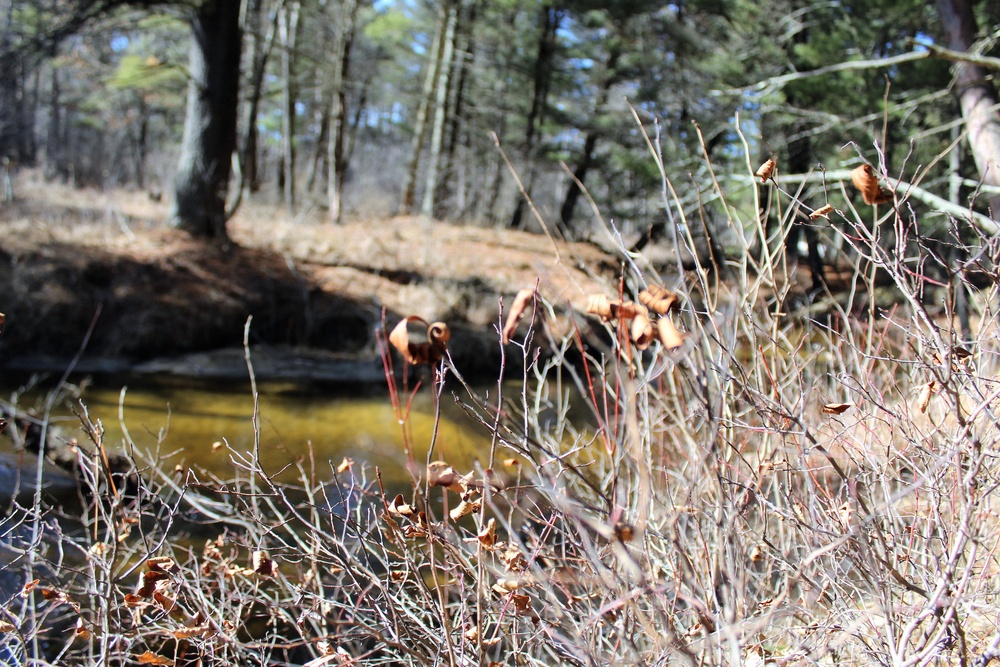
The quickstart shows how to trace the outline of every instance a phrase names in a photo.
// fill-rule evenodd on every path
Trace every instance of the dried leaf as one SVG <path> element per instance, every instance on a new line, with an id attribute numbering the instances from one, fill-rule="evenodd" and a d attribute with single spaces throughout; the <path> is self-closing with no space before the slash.
<path id="1" fill-rule="evenodd" d="M 510 600 L 513 604 L 516 612 L 523 614 L 531 611 L 531 602 L 529 597 L 530 596 L 516 593 L 510 593 Z"/>
<path id="2" fill-rule="evenodd" d="M 772 177 L 776 167 L 776 162 L 774 158 L 770 158 L 761 165 L 756 172 L 756 175 L 760 178 L 762 183 L 767 181 Z"/>
<path id="3" fill-rule="evenodd" d="M 178 569 L 174 559 L 167 557 L 155 557 L 147 559 L 146 564 L 147 568 L 151 571 L 160 572 L 174 572 Z"/>
<path id="4" fill-rule="evenodd" d="M 410 517 L 414 516 L 416 512 L 413 507 L 405 503 L 402 494 L 397 494 L 397 496 L 393 499 L 389 505 L 389 512 L 395 514 L 402 516 Z"/>
<path id="5" fill-rule="evenodd" d="M 842 414 L 854 405 L 850 403 L 827 403 L 822 408 L 822 413 L 837 415 Z"/>
<path id="6" fill-rule="evenodd" d="M 623 521 L 618 521 L 614 527 L 615 536 L 622 542 L 630 542 L 634 537 L 634 530 L 633 526 Z"/>
<path id="7" fill-rule="evenodd" d="M 171 633 L 176 639 L 187 639 L 195 637 L 201 637 L 208 636 L 211 632 L 211 628 L 207 623 L 195 626 L 182 628 L 175 630 Z"/>
<path id="8" fill-rule="evenodd" d="M 611 302 L 605 295 L 593 295 L 588 298 L 586 310 L 587 313 L 598 315 L 603 321 L 609 321 L 612 317 Z"/>
<path id="9" fill-rule="evenodd" d="M 173 660 L 157 654 L 155 654 L 147 650 L 147 651 L 135 657 L 139 664 L 158 665 L 172 665 L 174 664 Z"/>
<path id="10" fill-rule="evenodd" d="M 506 345 L 515 331 L 519 322 L 523 316 L 526 309 L 534 295 L 534 289 L 522 289 L 516 295 L 511 305 L 501 336 L 502 344 Z"/>
<path id="11" fill-rule="evenodd" d="M 869 205 L 885 203 L 892 200 L 892 193 L 879 187 L 879 181 L 871 166 L 867 164 L 863 164 L 851 171 L 852 181 L 855 187 L 861 192 L 864 202 Z"/>
<path id="12" fill-rule="evenodd" d="M 275 561 L 271 560 L 268 556 L 266 551 L 259 550 L 252 553 L 252 568 L 253 572 L 260 575 L 269 577 L 275 575 L 278 571 L 278 567 Z"/>
<path id="13" fill-rule="evenodd" d="M 500 560 L 504 563 L 507 570 L 514 572 L 520 572 L 524 570 L 527 565 L 526 559 L 517 547 L 509 545 L 500 556 Z"/>
<path id="14" fill-rule="evenodd" d="M 612 301 L 603 295 L 591 295 L 588 299 L 586 312 L 597 315 L 604 321 L 610 321 L 615 319 L 628 320 L 633 318 L 639 314 L 648 315 L 648 311 L 644 306 L 627 301 L 616 300 Z"/>
<path id="15" fill-rule="evenodd" d="M 827 204 L 809 214 L 809 220 L 815 220 L 821 217 L 829 219 L 829 214 L 834 210 L 831 204 Z"/>
<path id="16" fill-rule="evenodd" d="M 450 330 L 446 323 L 438 321 L 431 324 L 428 328 L 428 342 L 433 346 L 439 346 L 442 351 L 450 340 Z"/>
<path id="17" fill-rule="evenodd" d="M 435 461 L 428 464 L 427 468 L 428 484 L 431 486 L 443 486 L 454 492 L 461 494 L 466 493 L 472 483 L 473 476 L 471 472 L 462 477 L 449 465 L 443 461 Z"/>
<path id="18" fill-rule="evenodd" d="M 932 394 L 937 392 L 937 382 L 933 380 L 922 386 L 918 398 L 918 409 L 922 414 L 926 413 Z"/>
<path id="19" fill-rule="evenodd" d="M 1 312 L 0 313 L 0 334 L 2 334 L 5 326 L 5 314 Z"/>
<path id="20" fill-rule="evenodd" d="M 639 293 L 639 301 L 651 311 L 661 315 L 668 314 L 678 302 L 678 298 L 675 293 L 663 287 L 651 283 L 647 288 Z"/>
<path id="21" fill-rule="evenodd" d="M 424 319 L 417 316 L 410 316 L 401 320 L 389 335 L 389 341 L 400 353 L 408 363 L 415 365 L 433 363 L 441 359 L 446 349 L 447 343 L 450 339 L 450 329 L 442 322 L 438 322 L 428 325 Z M 409 324 L 414 322 L 421 323 L 427 327 L 427 342 L 415 342 L 410 340 Z"/>
<path id="22" fill-rule="evenodd" d="M 477 501 L 468 501 L 463 499 L 459 504 L 448 513 L 452 520 L 457 520 L 463 517 L 478 511 L 481 509 L 481 503 Z"/>
<path id="23" fill-rule="evenodd" d="M 338 474 L 342 474 L 346 471 L 352 470 L 354 463 L 353 459 L 348 457 L 344 457 L 341 462 L 341 463 L 337 465 L 336 470 Z"/>
<path id="24" fill-rule="evenodd" d="M 172 611 L 176 604 L 175 600 L 158 591 L 154 591 L 153 595 L 153 599 L 159 606 L 163 610 L 168 613 Z"/>
<path id="25" fill-rule="evenodd" d="M 124 595 L 124 601 L 127 607 L 136 607 L 145 604 L 142 597 L 136 594 L 129 593 Z"/>
<path id="26" fill-rule="evenodd" d="M 27 597 L 35 587 L 39 584 L 40 580 L 39 579 L 35 579 L 26 583 L 23 588 L 20 594 L 23 597 Z"/>
<path id="27" fill-rule="evenodd" d="M 405 538 L 422 538 L 428 536 L 428 530 L 424 527 L 412 525 L 406 525 L 402 531 Z"/>
<path id="28" fill-rule="evenodd" d="M 663 317 L 658 320 L 657 325 L 658 333 L 661 343 L 669 350 L 673 350 L 682 346 L 686 336 L 676 328 L 669 317 Z"/>
<path id="29" fill-rule="evenodd" d="M 6 621 L 0 621 L 0 633 L 5 633 L 14 631 L 17 627 Z"/>
<path id="30" fill-rule="evenodd" d="M 655 331 L 653 326 L 649 319 L 643 315 L 638 315 L 632 320 L 631 331 L 631 338 L 638 349 L 645 350 L 655 338 Z"/>
<path id="31" fill-rule="evenodd" d="M 72 601 L 64 591 L 49 587 L 42 587 L 38 589 L 42 595 L 43 599 L 58 604 L 67 604 L 77 609 L 78 609 L 78 605 Z"/>
<path id="32" fill-rule="evenodd" d="M 521 463 L 518 459 L 514 458 L 508 458 L 503 460 L 503 465 L 506 467 L 513 468 L 517 467 L 521 465 Z"/>
<path id="33" fill-rule="evenodd" d="M 477 536 L 480 543 L 485 547 L 490 548 L 495 546 L 497 542 L 496 529 L 496 522 L 494 518 L 490 518 L 485 526 L 478 532 Z"/>
<path id="34" fill-rule="evenodd" d="M 494 586 L 494 590 L 501 590 L 505 593 L 529 587 L 534 586 L 536 582 L 530 575 L 517 574 L 515 575 L 508 575 L 500 578 Z"/>
<path id="35" fill-rule="evenodd" d="M 211 446 L 211 450 L 214 452 L 218 451 L 224 446 L 223 442 L 219 441 L 214 441 Z"/>

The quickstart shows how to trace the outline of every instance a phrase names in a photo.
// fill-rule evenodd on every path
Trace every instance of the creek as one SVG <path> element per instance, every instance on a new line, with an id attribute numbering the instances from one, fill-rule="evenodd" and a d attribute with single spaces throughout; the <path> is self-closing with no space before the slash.
<path id="1" fill-rule="evenodd" d="M 237 460 L 255 449 L 254 398 L 249 384 L 147 376 L 99 378 L 83 382 L 79 398 L 94 422 L 99 420 L 104 429 L 104 443 L 109 449 L 120 451 L 130 439 L 140 453 L 170 470 L 178 466 L 194 470 L 202 480 L 207 474 L 225 480 L 248 476 Z M 279 382 L 258 384 L 259 461 L 264 472 L 288 483 L 300 478 L 299 464 L 316 480 L 331 479 L 335 467 L 347 457 L 359 465 L 366 464 L 370 480 L 377 465 L 387 489 L 400 490 L 409 486 L 411 477 L 407 469 L 403 430 L 385 387 L 306 384 Z M 409 410 L 408 431 L 417 467 L 423 469 L 432 438 L 435 442 L 433 458 L 447 461 L 460 470 L 469 470 L 477 459 L 485 464 L 489 450 L 488 434 L 454 402 L 450 391 L 444 391 L 435 438 L 434 402 L 430 385 L 419 388 Z M 58 401 L 52 413 L 61 437 L 88 442 L 77 416 L 73 414 L 76 399 Z M 35 387 L 17 398 L 19 410 L 42 406 L 47 390 Z M 3 377 L 0 396 L 9 402 L 20 386 Z M 9 451 L 12 441 L 4 437 L 1 446 Z"/>

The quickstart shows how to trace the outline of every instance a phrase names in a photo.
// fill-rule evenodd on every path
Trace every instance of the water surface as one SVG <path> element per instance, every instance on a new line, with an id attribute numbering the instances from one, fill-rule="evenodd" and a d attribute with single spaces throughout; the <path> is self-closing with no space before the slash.
<path id="1" fill-rule="evenodd" d="M 254 399 L 249 383 L 207 384 L 201 381 L 138 377 L 106 379 L 85 384 L 80 398 L 94 421 L 100 420 L 105 430 L 104 443 L 111 449 L 121 450 L 129 440 L 137 449 L 170 469 L 179 466 L 227 480 L 246 475 L 235 461 L 255 450 Z M 385 388 L 363 386 L 348 388 L 276 383 L 258 385 L 259 461 L 265 472 L 287 482 L 298 476 L 297 462 L 320 480 L 332 477 L 331 468 L 347 457 L 359 464 L 366 461 L 371 471 L 377 464 L 388 487 L 398 488 L 409 483 L 402 427 Z M 442 412 L 435 435 L 434 400 L 429 386 L 419 389 L 410 408 L 408 425 L 414 458 L 422 469 L 434 438 L 433 458 L 446 460 L 458 469 L 469 469 L 475 460 L 486 461 L 489 445 L 487 437 L 455 403 L 449 391 L 442 398 Z M 72 414 L 73 400 L 59 403 L 54 411 L 65 437 L 87 441 L 78 419 Z M 18 399 L 22 409 L 41 403 L 44 392 L 37 389 Z M 9 399 L 16 388 L 4 387 L 3 397 Z"/>

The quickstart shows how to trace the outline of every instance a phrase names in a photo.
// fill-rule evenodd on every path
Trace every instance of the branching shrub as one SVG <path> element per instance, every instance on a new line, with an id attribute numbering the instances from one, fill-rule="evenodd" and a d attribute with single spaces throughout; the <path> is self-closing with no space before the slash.
<path id="1" fill-rule="evenodd" d="M 77 512 L 49 510 L 41 495 L 9 512 L 2 527 L 7 571 L 28 579 L 10 591 L 2 618 L 7 662 L 40 664 L 303 665 L 735 665 L 987 665 L 998 656 L 998 489 L 995 270 L 1000 244 L 956 220 L 933 242 L 904 191 L 892 191 L 891 201 L 809 217 L 829 193 L 802 188 L 792 195 L 770 171 L 748 217 L 730 207 L 718 181 L 715 193 L 741 244 L 711 266 L 700 264 L 692 227 L 664 173 L 664 205 L 675 233 L 679 267 L 668 282 L 642 257 L 622 248 L 623 272 L 604 300 L 634 301 L 653 284 L 674 292 L 672 342 L 637 345 L 621 309 L 596 328 L 580 314 L 563 321 L 544 293 L 518 299 L 527 311 L 503 364 L 523 380 L 516 388 L 502 379 L 486 394 L 470 388 L 446 355 L 432 366 L 423 388 L 411 388 L 409 371 L 381 340 L 390 396 L 407 440 L 402 456 L 415 476 L 410 494 L 384 490 L 376 464 L 299 462 L 297 483 L 280 483 L 262 471 L 253 452 L 229 451 L 242 474 L 230 481 L 179 473 L 124 442 L 128 470 L 114 464 L 100 426 L 80 406 L 80 420 L 90 441 L 76 446 L 81 491 Z M 434 454 L 419 462 L 407 421 L 414 391 L 433 391 L 438 405 L 453 394 L 493 443 L 474 470 L 457 470 Z M 783 242 L 793 224 L 811 224 L 840 255 L 827 260 L 842 273 L 811 293 L 799 284 L 798 258 Z M 964 294 L 971 298 L 973 317 L 955 311 Z"/>

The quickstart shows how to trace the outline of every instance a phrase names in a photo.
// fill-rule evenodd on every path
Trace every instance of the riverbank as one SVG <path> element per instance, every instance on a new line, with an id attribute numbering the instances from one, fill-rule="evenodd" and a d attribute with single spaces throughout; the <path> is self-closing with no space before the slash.
<path id="1" fill-rule="evenodd" d="M 247 318 L 253 316 L 249 334 L 257 374 L 263 379 L 318 380 L 341 382 L 377 381 L 383 376 L 374 333 L 384 317 L 389 326 L 408 314 L 447 322 L 453 333 L 450 349 L 458 369 L 472 377 L 490 377 L 500 368 L 499 301 L 535 284 L 558 311 L 567 312 L 591 293 L 604 291 L 616 265 L 612 257 L 591 245 L 563 243 L 520 231 L 467 227 L 416 218 L 353 221 L 337 226 L 322 223 L 318 210 L 293 217 L 279 207 L 246 203 L 229 225 L 233 245 L 225 248 L 195 240 L 165 227 L 168 203 L 152 201 L 142 192 L 99 193 L 26 179 L 16 187 L 17 199 L 0 206 L 0 291 L 7 329 L 0 339 L 0 369 L 63 371 L 82 348 L 78 370 L 97 373 L 170 373 L 222 379 L 246 375 L 242 346 Z"/>

